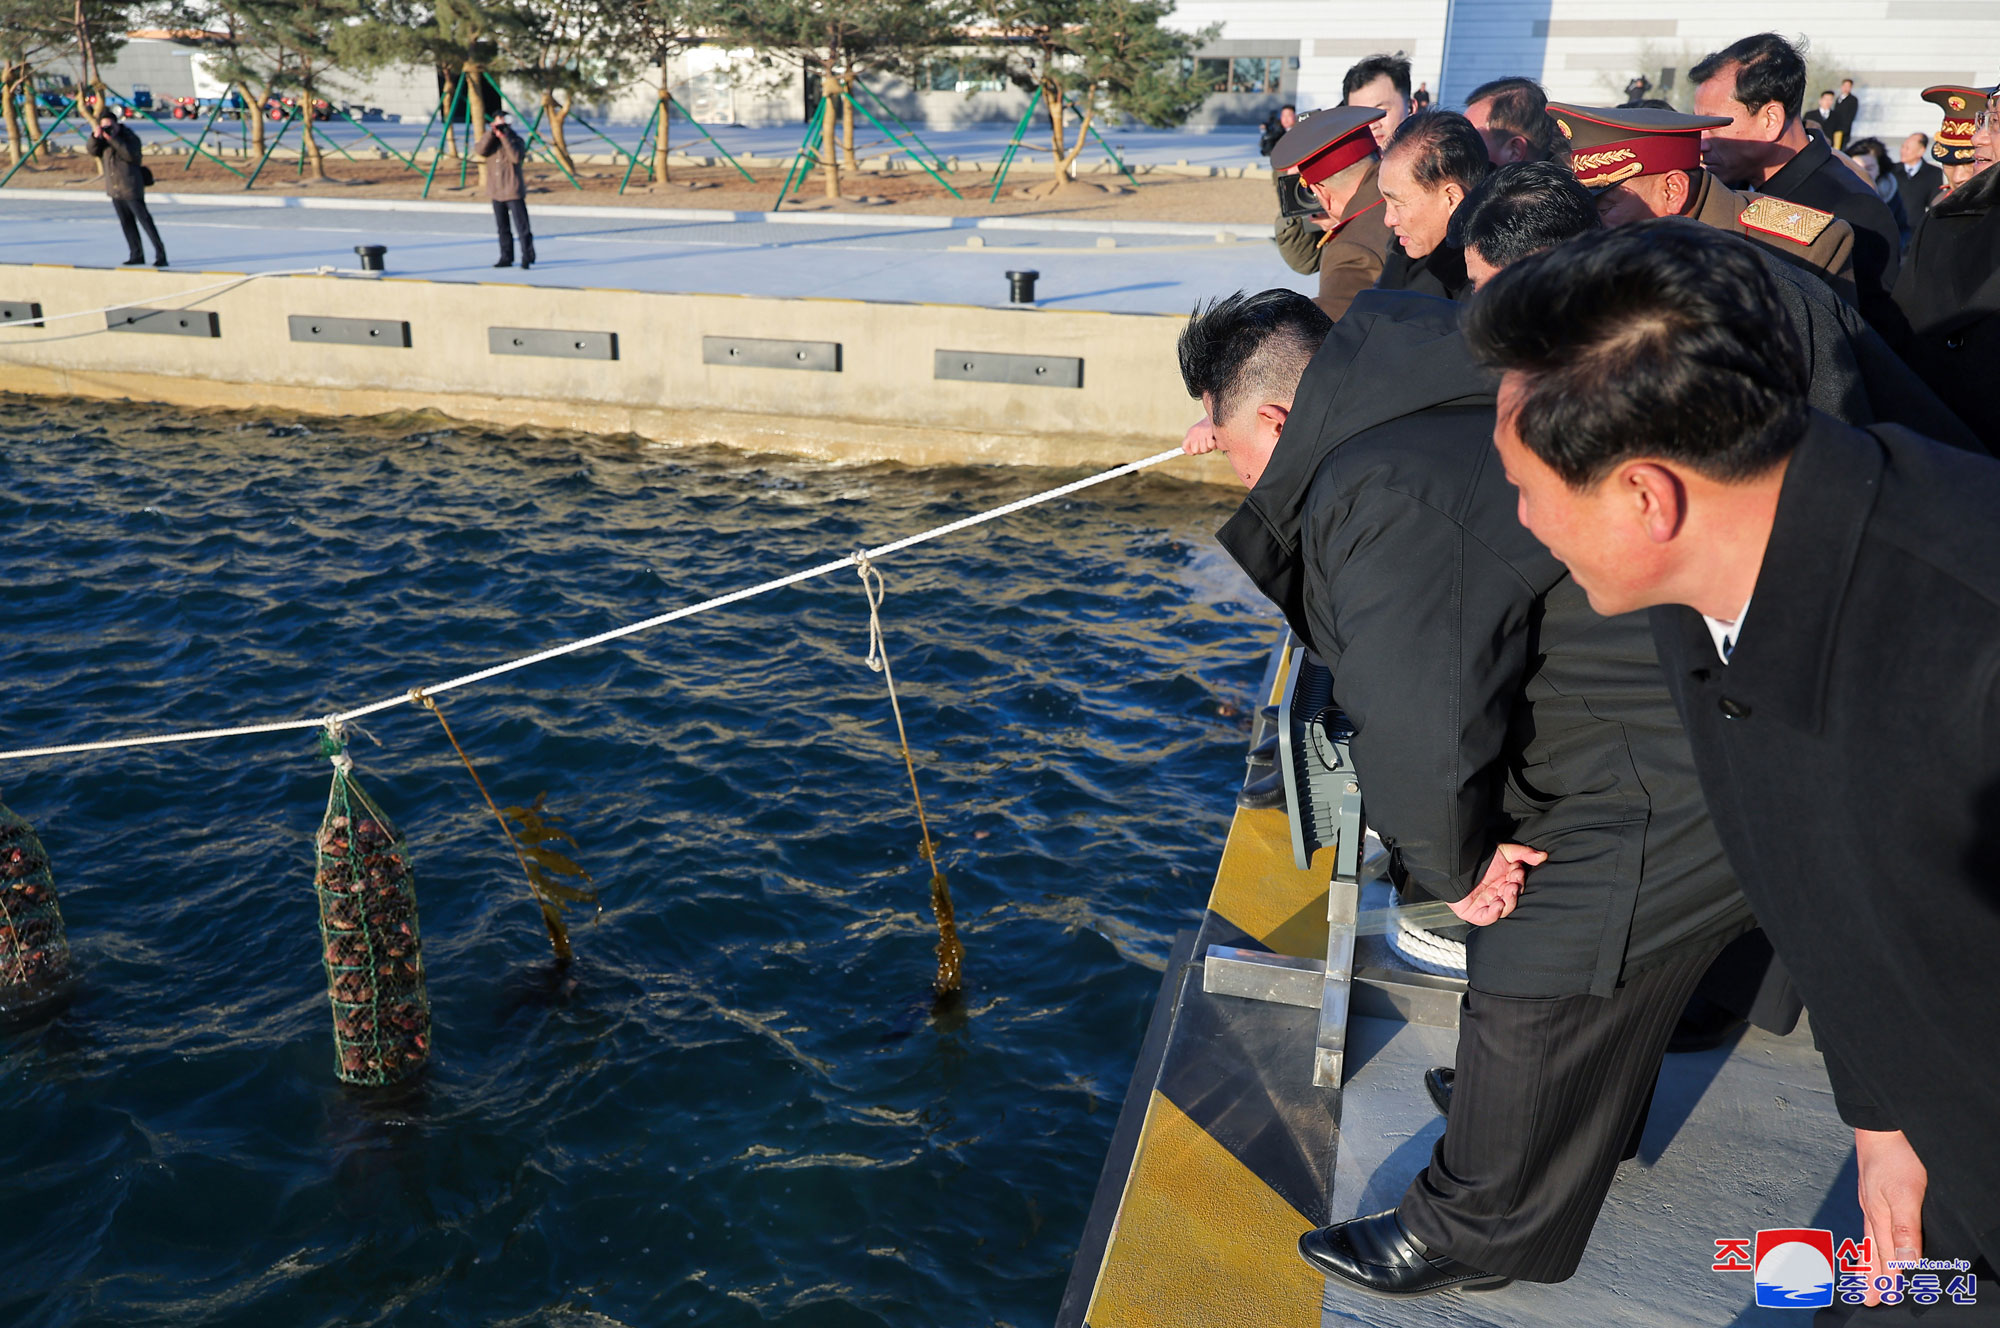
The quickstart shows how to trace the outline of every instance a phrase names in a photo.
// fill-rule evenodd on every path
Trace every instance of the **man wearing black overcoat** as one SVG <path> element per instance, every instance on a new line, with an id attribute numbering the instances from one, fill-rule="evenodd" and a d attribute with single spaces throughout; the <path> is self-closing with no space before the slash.
<path id="1" fill-rule="evenodd" d="M 2000 1251 L 2000 840 L 2000 463 L 1885 424 L 1857 430 L 1809 409 L 1800 353 L 1762 268 L 1705 231 L 1655 222 L 1583 239 L 1512 267 L 1484 287 L 1467 335 L 1484 361 L 1504 371 L 1495 441 L 1527 525 L 1565 562 L 1599 611 L 1620 614 L 1651 605 L 1663 667 L 1685 721 L 1714 823 L 1762 924 L 1804 995 L 1843 1119 L 1854 1128 L 1865 1230 L 1879 1273 L 1919 1257 L 1969 1261 L 1988 1300 Z M 1948 1304 L 1934 1322 L 1990 1322 Z"/>
<path id="2" fill-rule="evenodd" d="M 1181 336 L 1182 375 L 1209 415 L 1189 433 L 1191 450 L 1221 449 L 1251 493 L 1218 538 L 1333 674 L 1334 701 L 1354 725 L 1353 749 L 1370 823 L 1391 848 L 1391 874 L 1402 888 L 1444 900 L 1468 923 L 1468 984 L 1446 1132 L 1398 1208 L 1306 1233 L 1300 1252 L 1330 1277 L 1378 1294 L 1411 1295 L 1502 1279 L 1560 1282 L 1574 1273 L 1621 1156 L 1628 1155 L 1676 1017 L 1722 945 L 1753 925 L 1712 833 L 1644 615 L 1600 619 L 1559 565 L 1522 527 L 1491 451 L 1494 379 L 1469 361 L 1452 302 L 1379 289 L 1362 293 L 1337 325 L 1294 291 L 1231 297 L 1195 315 Z"/>
<path id="3" fill-rule="evenodd" d="M 1989 449 L 2000 454 L 2000 395 L 1993 390 L 1992 376 L 2000 365 L 2000 171 L 1993 168 L 2000 155 L 2000 128 L 1991 108 L 1976 116 L 1970 151 L 1979 172 L 1938 200 L 1916 229 L 1894 296 L 1909 323 L 1908 357 L 1912 366 L 1981 437 Z"/>

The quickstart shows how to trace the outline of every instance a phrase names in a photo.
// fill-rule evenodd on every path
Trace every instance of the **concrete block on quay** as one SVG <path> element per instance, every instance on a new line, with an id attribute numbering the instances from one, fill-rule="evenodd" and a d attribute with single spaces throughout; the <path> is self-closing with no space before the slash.
<path id="1" fill-rule="evenodd" d="M 667 442 L 712 442 L 820 456 L 930 464 L 991 463 L 1072 467 L 1109 465 L 1171 445 L 1185 430 L 1190 408 L 1178 378 L 1173 344 L 1182 320 L 1171 316 L 727 296 L 326 276 L 272 277 L 176 300 L 231 274 L 0 265 L 0 300 L 41 307 L 45 325 L 0 327 L 0 385 L 12 391 L 150 400 L 195 407 L 272 407 L 343 416 L 420 409 L 496 424 L 631 433 Z M 61 315 L 114 308 L 183 312 L 196 302 L 219 337 L 78 336 L 91 321 Z M 706 357 L 705 337 L 736 341 L 839 344 L 838 372 L 806 372 Z M 1045 374 L 984 381 L 937 376 L 936 353 L 943 349 L 1076 367 L 1074 388 L 1049 392 Z M 493 329 L 577 339 L 576 327 L 615 353 L 523 354 L 495 346 Z M 383 356 L 381 336 L 295 339 L 294 327 L 405 327 L 410 353 Z M 1170 467 L 1186 478 L 1230 482 L 1226 466 L 1207 456 Z"/>

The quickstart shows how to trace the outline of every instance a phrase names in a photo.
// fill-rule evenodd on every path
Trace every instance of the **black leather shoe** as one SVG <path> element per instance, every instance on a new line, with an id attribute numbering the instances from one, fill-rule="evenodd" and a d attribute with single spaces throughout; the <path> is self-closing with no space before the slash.
<path id="1" fill-rule="evenodd" d="M 1269 767 L 1275 765 L 1278 747 L 1278 736 L 1274 733 L 1248 751 L 1247 762 L 1251 767 Z"/>
<path id="2" fill-rule="evenodd" d="M 505 268 L 513 266 L 513 261 L 510 257 L 495 262 L 492 266 L 496 268 Z"/>
<path id="3" fill-rule="evenodd" d="M 1238 806 L 1247 809 L 1259 809 L 1282 808 L 1286 805 L 1286 795 L 1282 772 L 1274 770 L 1268 774 L 1247 783 L 1239 790 L 1236 800 Z"/>
<path id="4" fill-rule="evenodd" d="M 1378 1296 L 1402 1298 L 1426 1295 L 1453 1288 L 1484 1289 L 1504 1285 L 1512 1279 L 1491 1275 L 1442 1254 L 1431 1254 L 1403 1228 L 1394 1209 L 1307 1232 L 1299 1238 L 1301 1257 L 1324 1274 L 1341 1283 Z"/>
<path id="5" fill-rule="evenodd" d="M 165 255 L 161 255 L 155 258 L 153 265 L 157 268 L 165 268 L 169 266 L 168 260 Z"/>
<path id="6" fill-rule="evenodd" d="M 145 265 L 145 261 L 142 255 L 128 258 L 121 266 L 136 266 Z"/>
<path id="7" fill-rule="evenodd" d="M 1455 1069 L 1451 1067 L 1434 1067 L 1424 1072 L 1423 1082 L 1428 1095 L 1440 1113 L 1448 1117 L 1455 1079 Z"/>
<path id="8" fill-rule="evenodd" d="M 520 268 L 524 271 L 532 269 L 533 261 L 524 259 L 520 264 Z"/>

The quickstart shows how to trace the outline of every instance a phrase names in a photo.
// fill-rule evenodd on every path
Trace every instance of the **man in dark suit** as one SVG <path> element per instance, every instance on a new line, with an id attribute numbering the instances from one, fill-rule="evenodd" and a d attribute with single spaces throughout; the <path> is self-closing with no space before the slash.
<path id="1" fill-rule="evenodd" d="M 1919 132 L 1908 135 L 1901 145 L 1896 180 L 1906 215 L 1913 229 L 1920 222 L 1943 185 L 1943 174 L 1941 168 L 1927 159 L 1930 141 L 1926 134 Z"/>
<path id="2" fill-rule="evenodd" d="M 144 197 L 150 171 L 143 165 L 141 140 L 115 113 L 107 110 L 100 115 L 88 141 L 88 153 L 102 164 L 104 192 L 111 198 L 128 247 L 127 266 L 142 265 L 145 261 L 140 236 L 141 226 L 153 245 L 155 267 L 167 267 L 168 260 L 155 224 Z"/>
<path id="3" fill-rule="evenodd" d="M 1853 262 L 1860 311 L 1897 348 L 1903 344 L 1902 320 L 1891 298 L 1900 260 L 1901 236 L 1890 209 L 1852 168 L 1835 159 L 1827 140 L 1807 133 L 1800 118 L 1806 80 L 1805 61 L 1790 43 L 1774 33 L 1745 38 L 1705 58 L 1690 71 L 1697 115 L 1725 117 L 1730 123 L 1703 133 L 1703 163 L 1727 185 L 1755 191 L 1824 211 L 1850 223 L 1855 233 Z"/>
<path id="4" fill-rule="evenodd" d="M 1494 381 L 1467 357 L 1456 304 L 1403 291 L 1364 291 L 1336 325 L 1300 294 L 1283 290 L 1226 299 L 1194 316 L 1179 342 L 1183 377 L 1208 414 L 1189 434 L 1190 450 L 1221 449 L 1251 493 L 1218 538 L 1334 674 L 1334 700 L 1356 727 L 1352 745 L 1371 824 L 1391 847 L 1392 875 L 1404 889 L 1445 900 L 1474 929 L 1468 943 L 1468 985 L 1445 1135 L 1397 1208 L 1305 1234 L 1300 1252 L 1328 1276 L 1379 1294 L 1416 1295 L 1499 1278 L 1560 1282 L 1574 1273 L 1621 1156 L 1630 1154 L 1675 1018 L 1716 953 L 1753 923 L 1721 859 L 1643 614 L 1603 620 L 1519 521 L 1490 449 Z"/>
<path id="5" fill-rule="evenodd" d="M 1855 1129 L 1861 1209 L 1877 1273 L 1893 1261 L 1964 1258 L 1983 1282 L 2000 1260 L 2000 1003 L 2000 867 L 1992 837 L 2000 812 L 2000 464 L 1888 425 L 1859 430 L 1809 410 L 1804 360 L 1763 267 L 1739 247 L 1701 229 L 1654 221 L 1589 237 L 1515 265 L 1482 288 L 1466 334 L 1480 359 L 1503 372 L 1495 442 L 1526 525 L 1565 563 L 1599 612 L 1619 615 L 1650 606 L 1665 675 L 1687 727 L 1714 824 L 1760 921 L 1805 996 L 1842 1118 Z"/>
<path id="6" fill-rule="evenodd" d="M 1384 204 L 1383 221 L 1397 236 L 1386 257 L 1377 285 L 1384 289 L 1407 290 L 1457 301 L 1472 293 L 1462 250 L 1448 236 L 1453 211 L 1485 176 L 1491 165 L 1484 139 L 1463 114 L 1440 110 L 1416 113 L 1401 123 L 1382 156 L 1380 186 Z"/>
<path id="7" fill-rule="evenodd" d="M 1844 149 L 1854 136 L 1853 130 L 1859 107 L 1852 79 L 1843 79 L 1840 84 L 1840 91 L 1825 119 L 1825 129 L 1831 144 L 1835 149 Z"/>

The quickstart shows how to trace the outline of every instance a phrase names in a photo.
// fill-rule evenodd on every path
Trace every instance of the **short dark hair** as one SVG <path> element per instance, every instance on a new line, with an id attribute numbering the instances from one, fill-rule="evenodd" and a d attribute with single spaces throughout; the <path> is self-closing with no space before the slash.
<path id="1" fill-rule="evenodd" d="M 1575 489 L 1586 488 L 1625 461 L 1650 457 L 1673 461 L 1724 483 L 1765 474 L 1794 449 L 1808 419 L 1806 357 L 1764 261 L 1746 240 L 1685 219 L 1665 218 L 1601 230 L 1505 269 L 1475 296 L 1467 316 L 1467 343 L 1483 364 L 1528 379 L 1513 422 L 1524 445 Z"/>
<path id="2" fill-rule="evenodd" d="M 1407 148 L 1414 153 L 1412 173 L 1423 189 L 1435 190 L 1449 180 L 1468 193 L 1481 182 L 1492 167 L 1484 141 L 1463 114 L 1454 111 L 1435 109 L 1412 114 L 1401 122 L 1384 151 L 1384 156 Z"/>
<path id="3" fill-rule="evenodd" d="M 1380 77 L 1387 76 L 1400 94 L 1408 98 L 1411 91 L 1409 60 L 1399 52 L 1395 54 L 1379 54 L 1366 57 L 1349 68 L 1343 78 L 1342 98 L 1343 104 L 1358 90 Z"/>
<path id="4" fill-rule="evenodd" d="M 1325 339 L 1333 322 L 1311 299 L 1296 291 L 1279 287 L 1254 294 L 1239 292 L 1197 307 L 1178 338 L 1178 356 L 1184 384 L 1191 397 L 1210 396 L 1214 421 L 1223 422 L 1244 396 L 1260 392 L 1289 400 L 1305 367 Z"/>
<path id="5" fill-rule="evenodd" d="M 1894 168 L 1894 163 L 1885 145 L 1879 138 L 1865 137 L 1846 143 L 1842 150 L 1850 157 L 1868 155 L 1875 158 L 1881 176 L 1886 179 Z"/>
<path id="6" fill-rule="evenodd" d="M 1449 240 L 1461 248 L 1474 251 L 1492 267 L 1503 268 L 1604 226 L 1593 198 L 1569 169 L 1550 161 L 1511 163 L 1495 168 L 1467 197 L 1451 218 Z"/>
<path id="7" fill-rule="evenodd" d="M 1734 97 L 1753 113 L 1769 102 L 1779 102 L 1789 118 L 1797 118 L 1802 112 L 1807 70 L 1804 58 L 1796 47 L 1780 35 L 1768 32 L 1741 39 L 1706 57 L 1690 70 L 1690 80 L 1697 85 L 1708 82 L 1733 66 L 1735 78 Z"/>
<path id="8" fill-rule="evenodd" d="M 1476 88 L 1464 101 L 1468 108 L 1481 101 L 1492 100 L 1487 123 L 1507 134 L 1522 137 L 1530 146 L 1531 160 L 1541 161 L 1562 159 L 1567 153 L 1567 145 L 1548 113 L 1546 92 L 1538 82 L 1524 77 L 1507 77 L 1489 81 Z"/>
<path id="9" fill-rule="evenodd" d="M 1823 89 L 1818 95 L 1821 97 L 1835 97 L 1836 93 L 1830 89 Z"/>

